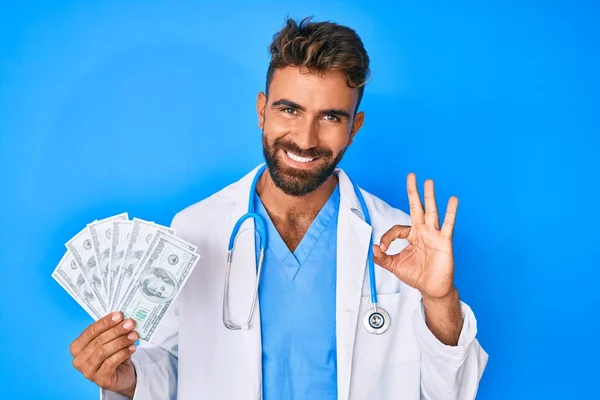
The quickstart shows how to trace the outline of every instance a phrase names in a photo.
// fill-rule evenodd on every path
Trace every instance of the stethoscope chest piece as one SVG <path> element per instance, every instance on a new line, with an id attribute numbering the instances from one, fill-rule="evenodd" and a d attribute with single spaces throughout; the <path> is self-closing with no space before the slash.
<path id="1" fill-rule="evenodd" d="M 377 307 L 376 309 L 372 309 L 368 311 L 365 315 L 364 322 L 365 329 L 370 333 L 375 335 L 379 335 L 385 333 L 389 327 L 391 322 L 389 314 L 383 308 Z"/>

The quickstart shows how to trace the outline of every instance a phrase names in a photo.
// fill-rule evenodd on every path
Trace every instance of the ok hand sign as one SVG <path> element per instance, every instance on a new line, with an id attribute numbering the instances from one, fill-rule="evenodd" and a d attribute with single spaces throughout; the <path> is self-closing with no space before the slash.
<path id="1" fill-rule="evenodd" d="M 434 185 L 432 180 L 425 181 L 424 189 L 425 207 L 424 211 L 418 192 L 415 173 L 407 175 L 407 188 L 410 206 L 410 213 L 413 226 L 395 225 L 382 236 L 380 244 L 373 246 L 374 258 L 375 263 L 387 269 L 408 285 L 418 289 L 424 298 L 442 298 L 452 293 L 454 289 L 453 279 L 454 275 L 454 264 L 452 242 L 452 238 L 458 202 L 457 198 L 453 196 L 449 199 L 443 225 L 440 230 L 439 220 L 434 191 Z M 408 240 L 409 244 L 397 255 L 389 255 L 385 253 L 392 241 L 399 238 Z"/>

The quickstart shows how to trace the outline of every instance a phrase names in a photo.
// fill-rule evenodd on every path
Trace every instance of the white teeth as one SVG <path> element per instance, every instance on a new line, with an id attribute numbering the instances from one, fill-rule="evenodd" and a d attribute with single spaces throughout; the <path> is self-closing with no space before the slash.
<path id="1" fill-rule="evenodd" d="M 293 160 L 297 162 L 303 163 L 307 163 L 312 161 L 315 159 L 313 158 L 306 158 L 298 156 L 289 152 L 286 152 L 287 155 Z"/>

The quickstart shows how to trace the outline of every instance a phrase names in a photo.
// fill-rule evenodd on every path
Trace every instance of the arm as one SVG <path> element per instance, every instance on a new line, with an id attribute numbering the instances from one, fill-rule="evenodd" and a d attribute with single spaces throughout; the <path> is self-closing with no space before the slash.
<path id="1" fill-rule="evenodd" d="M 459 298 L 457 289 L 453 289 L 450 294 L 442 298 L 428 297 L 424 296 L 422 301 L 425 314 L 426 325 L 434 336 L 441 342 L 447 345 L 456 346 L 461 332 L 464 320 L 461 310 Z"/>
<path id="2" fill-rule="evenodd" d="M 407 176 L 407 183 L 412 225 L 395 225 L 382 236 L 380 244 L 373 246 L 374 261 L 396 275 L 399 279 L 420 292 L 422 299 L 413 316 L 413 328 L 421 355 L 421 398 L 429 400 L 458 400 L 475 399 L 479 381 L 486 365 L 488 356 L 481 348 L 475 337 L 477 332 L 476 321 L 470 308 L 459 300 L 458 293 L 454 285 L 454 262 L 452 240 L 458 203 L 458 199 L 454 196 L 449 199 L 445 218 L 441 228 L 434 194 L 433 181 L 429 180 L 425 181 L 425 210 L 421 202 L 414 173 Z M 392 241 L 399 238 L 407 240 L 408 244 L 399 254 L 389 255 L 385 253 Z"/>
<path id="3" fill-rule="evenodd" d="M 475 398 L 480 380 L 487 363 L 488 356 L 475 337 L 477 332 L 476 320 L 473 313 L 468 305 L 458 300 L 458 294 L 455 290 L 452 296 L 447 303 L 443 302 L 432 306 L 425 297 L 413 315 L 413 329 L 421 355 L 421 399 L 425 400 L 450 399 L 462 400 Z"/>

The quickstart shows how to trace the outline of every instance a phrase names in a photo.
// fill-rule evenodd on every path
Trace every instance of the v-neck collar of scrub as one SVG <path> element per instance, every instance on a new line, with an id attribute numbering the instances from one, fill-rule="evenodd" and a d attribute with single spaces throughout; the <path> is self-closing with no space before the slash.
<path id="1" fill-rule="evenodd" d="M 337 184 L 330 197 L 315 218 L 293 253 L 290 250 L 275 227 L 266 210 L 258 194 L 255 194 L 255 202 L 256 212 L 265 218 L 266 228 L 268 232 L 268 238 L 267 251 L 270 251 L 278 259 L 281 264 L 285 266 L 291 280 L 293 280 L 302 265 L 307 259 L 330 224 L 338 213 L 340 202 L 340 197 L 339 184 Z"/>

